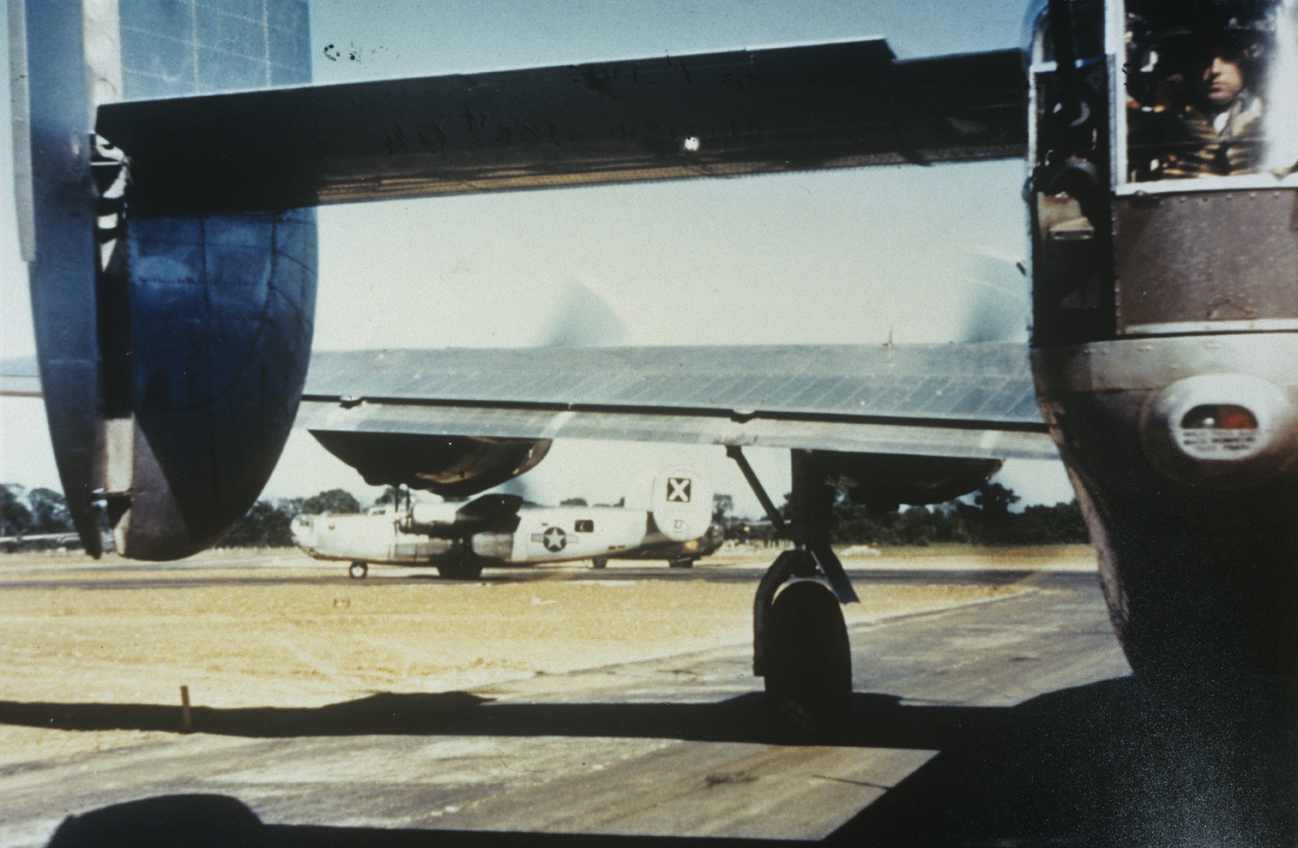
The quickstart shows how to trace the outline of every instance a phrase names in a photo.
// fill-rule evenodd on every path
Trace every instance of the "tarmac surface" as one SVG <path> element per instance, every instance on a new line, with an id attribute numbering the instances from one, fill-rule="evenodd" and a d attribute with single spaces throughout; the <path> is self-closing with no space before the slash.
<path id="1" fill-rule="evenodd" d="M 35 758 L 10 758 L 0 769 L 0 846 L 133 845 L 336 845 L 340 846 L 678 844 L 706 837 L 708 847 L 785 839 L 876 846 L 1097 846 L 1280 845 L 1295 833 L 1288 756 L 1199 728 L 1151 698 L 1132 677 L 1109 625 L 1095 575 L 1074 565 L 983 569 L 961 562 L 893 563 L 880 560 L 877 567 L 849 566 L 854 585 L 861 587 L 995 586 L 987 598 L 848 621 L 853 654 L 854 718 L 851 737 L 833 746 L 776 746 L 767 729 L 760 679 L 751 675 L 751 644 L 742 640 L 640 660 L 588 666 L 438 691 L 378 692 L 335 703 L 267 706 L 193 706 L 187 733 L 178 703 L 123 703 L 104 700 L 0 700 L 0 729 L 114 741 Z M 761 568 L 737 566 L 675 571 L 639 564 L 607 569 L 521 572 L 500 578 L 569 592 L 597 580 L 699 588 L 698 581 L 754 588 Z M 105 595 L 107 586 L 198 588 L 223 582 L 197 569 L 126 566 L 111 581 L 71 560 L 66 567 L 41 566 L 17 583 Z M 347 586 L 341 567 L 332 573 L 242 576 L 292 586 Z M 451 584 L 403 575 L 393 579 L 433 593 Z"/>

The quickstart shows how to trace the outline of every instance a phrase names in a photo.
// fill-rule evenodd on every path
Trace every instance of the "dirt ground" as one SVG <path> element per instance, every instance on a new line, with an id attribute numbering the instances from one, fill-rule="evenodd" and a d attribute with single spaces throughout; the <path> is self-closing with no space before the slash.
<path id="1" fill-rule="evenodd" d="M 548 567 L 521 581 L 508 570 L 488 571 L 481 582 L 407 581 L 408 570 L 373 568 L 367 580 L 347 580 L 344 563 L 318 563 L 295 551 L 209 552 L 171 567 L 143 566 L 110 557 L 97 564 L 77 553 L 0 554 L 0 702 L 175 704 L 179 708 L 182 684 L 196 707 L 317 706 L 384 692 L 466 691 L 493 683 L 750 642 L 751 602 L 757 578 L 772 552 L 728 552 L 713 556 L 695 567 L 752 570 L 752 581 L 644 580 L 642 570 L 619 579 L 615 562 L 600 580 L 584 579 L 585 563 Z M 939 549 L 844 556 L 847 568 L 1092 570 L 1095 562 L 1089 547 L 1000 551 Z M 844 608 L 849 624 L 989 600 L 1026 590 L 1017 586 L 881 586 L 857 583 L 862 603 Z M 69 732 L 0 725 L 0 766 L 130 744 L 167 733 Z M 323 582 L 282 581 L 335 575 L 340 579 Z"/>

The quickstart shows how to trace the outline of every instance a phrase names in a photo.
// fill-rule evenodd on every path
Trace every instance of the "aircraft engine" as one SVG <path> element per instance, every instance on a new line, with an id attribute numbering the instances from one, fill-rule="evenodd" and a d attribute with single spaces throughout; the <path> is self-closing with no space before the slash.
<path id="1" fill-rule="evenodd" d="M 901 504 L 920 505 L 942 503 L 976 490 L 999 470 L 1002 464 L 999 460 L 969 459 L 912 455 L 849 453 L 818 451 L 813 454 L 818 473 L 828 481 L 842 487 L 854 502 L 867 506 L 871 511 L 884 512 L 896 510 Z"/>
<path id="2" fill-rule="evenodd" d="M 456 524 L 456 511 L 459 504 L 447 502 L 436 503 L 418 503 L 411 505 L 407 513 L 398 521 L 397 526 L 400 531 L 406 533 L 420 533 L 428 535 L 450 535 L 448 531 Z"/>
<path id="3" fill-rule="evenodd" d="M 412 506 L 407 515 L 399 521 L 398 528 L 402 533 L 420 534 L 441 538 L 462 538 L 481 533 L 513 533 L 520 523 L 518 511 L 524 501 L 520 496 L 507 494 L 488 494 L 467 504 L 449 503 L 419 503 Z"/>
<path id="4" fill-rule="evenodd" d="M 498 439 L 452 436 L 311 430 L 312 434 L 326 449 L 359 472 L 368 484 L 402 486 L 432 492 L 443 497 L 461 497 L 475 494 L 505 482 L 531 469 L 543 459 L 550 446 L 549 440 Z"/>

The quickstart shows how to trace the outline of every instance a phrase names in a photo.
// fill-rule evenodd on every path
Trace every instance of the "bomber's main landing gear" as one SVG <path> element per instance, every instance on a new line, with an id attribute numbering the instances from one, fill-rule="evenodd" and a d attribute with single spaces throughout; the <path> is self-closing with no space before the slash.
<path id="1" fill-rule="evenodd" d="M 472 580 L 480 577 L 485 563 L 482 557 L 478 556 L 470 547 L 461 547 L 451 551 L 439 558 L 435 565 L 440 577 L 448 579 Z"/>
<path id="2" fill-rule="evenodd" d="M 820 743 L 840 740 L 850 728 L 852 675 L 849 640 L 840 604 L 858 600 L 840 563 L 829 544 L 827 520 L 834 491 L 821 483 L 810 454 L 793 452 L 792 523 L 786 525 L 738 448 L 730 448 L 727 453 L 736 460 L 778 531 L 798 545 L 780 555 L 761 579 L 754 602 L 754 674 L 764 677 L 768 713 L 776 740 L 787 743 Z"/>
<path id="3" fill-rule="evenodd" d="M 848 636 L 838 600 L 825 585 L 812 581 L 799 581 L 790 584 L 778 594 L 769 611 L 765 635 L 764 679 L 767 707 L 776 737 L 783 742 L 821 742 L 838 740 L 845 735 L 850 726 L 852 674 Z"/>
<path id="4" fill-rule="evenodd" d="M 368 572 L 368 567 L 367 563 L 359 561 L 353 561 L 349 567 L 349 576 L 354 579 L 362 579 L 366 577 Z"/>

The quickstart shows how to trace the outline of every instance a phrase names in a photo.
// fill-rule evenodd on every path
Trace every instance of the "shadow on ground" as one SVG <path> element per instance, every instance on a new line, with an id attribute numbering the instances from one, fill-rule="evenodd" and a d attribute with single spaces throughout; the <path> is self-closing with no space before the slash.
<path id="1" fill-rule="evenodd" d="M 428 694 L 378 694 L 353 701 L 312 708 L 191 708 L 191 732 L 254 738 L 283 738 L 387 735 L 440 736 L 664 738 L 695 742 L 774 742 L 766 720 L 764 695 L 755 692 L 717 703 L 500 703 L 465 691 Z M 853 712 L 859 717 L 849 737 L 834 742 L 851 746 L 943 749 L 959 738 L 1001 733 L 1010 711 L 1001 708 L 904 706 L 895 697 L 856 693 Z M 183 732 L 182 707 L 141 704 L 55 703 L 0 701 L 0 723 L 69 731 L 142 731 Z"/>
<path id="2" fill-rule="evenodd" d="M 1160 706 L 1130 677 L 1047 694 L 1012 708 L 970 708 L 911 705 L 885 695 L 857 694 L 851 746 L 937 750 L 939 754 L 828 838 L 827 843 L 900 848 L 1070 848 L 1230 846 L 1234 848 L 1292 848 L 1298 844 L 1298 748 L 1293 727 L 1267 730 L 1242 722 L 1198 723 Z M 769 742 L 761 695 L 753 694 L 714 704 L 498 704 L 463 692 L 428 695 L 383 695 L 316 709 L 194 710 L 196 731 L 251 737 L 283 737 L 392 734 L 486 736 L 654 737 L 704 742 Z M 387 831 L 266 825 L 238 800 L 220 795 L 163 796 L 109 807 L 68 819 L 51 840 L 51 848 L 88 845 L 337 846 L 582 845 L 611 838 L 447 831 Z M 148 705 L 32 704 L 0 702 L 0 723 L 80 730 L 176 730 L 179 708 Z M 696 840 L 619 837 L 626 846 L 675 845 Z M 708 848 L 724 848 L 740 841 L 707 839 Z"/>

